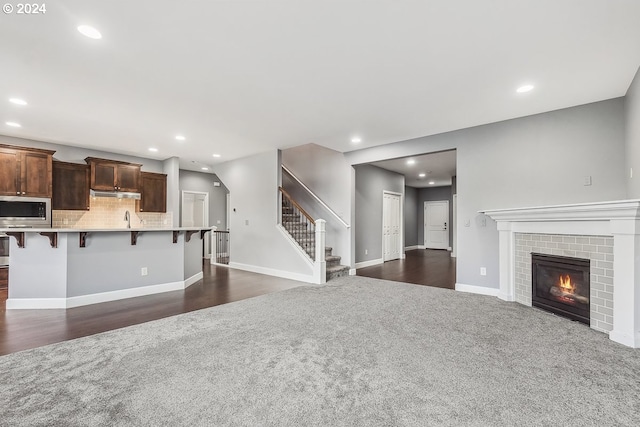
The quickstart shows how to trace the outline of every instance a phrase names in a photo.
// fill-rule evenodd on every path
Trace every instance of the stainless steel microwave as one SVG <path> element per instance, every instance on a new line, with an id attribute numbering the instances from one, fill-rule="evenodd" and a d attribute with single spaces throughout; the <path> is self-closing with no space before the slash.
<path id="1" fill-rule="evenodd" d="M 22 228 L 26 227 L 33 228 L 50 228 L 52 223 L 51 199 L 47 198 L 24 197 L 16 196 L 0 196 L 0 228 Z"/>

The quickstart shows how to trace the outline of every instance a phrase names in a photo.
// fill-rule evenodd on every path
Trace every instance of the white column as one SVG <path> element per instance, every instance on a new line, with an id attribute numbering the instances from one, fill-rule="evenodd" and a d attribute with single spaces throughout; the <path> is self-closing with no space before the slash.
<path id="1" fill-rule="evenodd" d="M 610 339 L 630 347 L 640 348 L 640 220 L 630 219 L 622 219 L 620 220 L 611 220 L 611 230 L 614 237 L 614 255 L 613 324 L 613 329 L 610 333 Z"/>
<path id="2" fill-rule="evenodd" d="M 497 297 L 506 301 L 515 301 L 514 264 L 514 235 L 511 226 L 511 222 L 503 221 L 497 221 L 497 227 L 499 234 L 499 281 L 500 289 Z"/>
<path id="3" fill-rule="evenodd" d="M 315 250 L 314 277 L 317 284 L 322 284 L 326 283 L 325 241 L 326 225 L 326 221 L 322 219 L 317 219 L 315 222 Z"/>

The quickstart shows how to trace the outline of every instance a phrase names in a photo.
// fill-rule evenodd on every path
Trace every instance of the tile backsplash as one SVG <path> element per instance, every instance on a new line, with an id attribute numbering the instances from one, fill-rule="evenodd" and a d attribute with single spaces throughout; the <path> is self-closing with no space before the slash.
<path id="1" fill-rule="evenodd" d="M 172 228 L 172 212 L 161 213 L 135 212 L 135 200 L 131 199 L 123 199 L 98 197 L 90 199 L 90 210 L 86 211 L 64 210 L 53 210 L 52 215 L 52 226 L 55 228 L 127 228 L 127 221 L 124 220 L 126 211 L 129 211 L 130 215 L 132 228 Z"/>

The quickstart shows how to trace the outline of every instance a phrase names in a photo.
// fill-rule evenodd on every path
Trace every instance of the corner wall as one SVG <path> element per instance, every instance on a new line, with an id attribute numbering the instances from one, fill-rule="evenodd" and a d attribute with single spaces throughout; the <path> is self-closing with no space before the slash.
<path id="1" fill-rule="evenodd" d="M 625 119 L 626 157 L 625 172 L 627 180 L 627 197 L 631 199 L 636 199 L 640 198 L 640 69 L 639 69 L 625 97 Z M 630 177 L 630 169 L 633 169 L 633 177 Z"/>
<path id="2" fill-rule="evenodd" d="M 313 273 L 312 267 L 297 248 L 292 245 L 278 227 L 278 191 L 280 172 L 279 154 L 276 150 L 215 165 L 215 172 L 229 190 L 230 200 L 230 216 L 229 220 L 230 240 L 230 267 L 304 281 L 311 281 Z"/>
<path id="3" fill-rule="evenodd" d="M 418 232 L 419 223 L 418 220 L 418 195 L 419 189 L 413 187 L 405 186 L 404 213 L 404 228 L 405 236 L 404 234 L 405 248 L 419 245 Z"/>

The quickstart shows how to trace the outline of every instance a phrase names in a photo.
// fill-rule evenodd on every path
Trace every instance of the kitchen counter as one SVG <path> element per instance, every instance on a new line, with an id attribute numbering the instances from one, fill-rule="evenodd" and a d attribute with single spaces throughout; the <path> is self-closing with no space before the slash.
<path id="1" fill-rule="evenodd" d="M 4 228 L 0 231 L 10 235 L 9 282 L 7 309 L 69 308 L 84 305 L 150 294 L 184 289 L 202 278 L 202 240 L 205 234 L 217 227 L 175 227 L 165 228 Z"/>
<path id="2" fill-rule="evenodd" d="M 48 232 L 73 233 L 76 232 L 113 232 L 146 231 L 177 231 L 210 230 L 216 227 L 177 227 L 153 228 L 135 227 L 129 228 L 26 228 L 16 227 L 14 228 L 0 228 L 0 233 L 15 232 L 29 232 L 33 233 Z"/>

